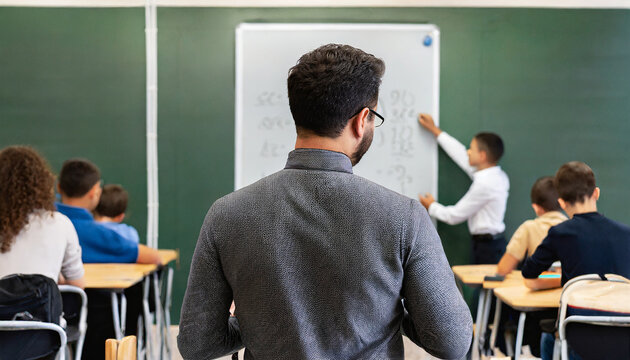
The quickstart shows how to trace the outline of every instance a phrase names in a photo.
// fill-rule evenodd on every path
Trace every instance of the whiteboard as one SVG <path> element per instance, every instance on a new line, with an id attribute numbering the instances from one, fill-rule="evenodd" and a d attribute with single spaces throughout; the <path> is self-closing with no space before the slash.
<path id="1" fill-rule="evenodd" d="M 386 68 L 380 90 L 377 111 L 385 117 L 384 125 L 375 129 L 372 146 L 353 171 L 357 174 L 414 199 L 421 193 L 437 194 L 437 145 L 433 136 L 420 128 L 416 118 L 419 112 L 431 113 L 438 123 L 439 116 L 439 29 L 434 25 L 394 24 L 264 24 L 242 23 L 236 30 L 235 189 L 241 188 L 284 168 L 288 153 L 295 148 L 296 130 L 289 108 L 287 90 L 288 71 L 304 53 L 328 43 L 346 44 L 359 48 L 384 60 Z"/>

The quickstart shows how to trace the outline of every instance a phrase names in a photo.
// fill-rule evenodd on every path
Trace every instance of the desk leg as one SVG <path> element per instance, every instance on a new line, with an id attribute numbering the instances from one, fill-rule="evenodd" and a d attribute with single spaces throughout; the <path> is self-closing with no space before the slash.
<path id="1" fill-rule="evenodd" d="M 526 312 L 521 312 L 519 316 L 519 320 L 516 339 L 515 350 L 515 360 L 519 359 L 521 355 L 522 342 L 523 338 L 524 326 L 526 318 Z"/>
<path id="2" fill-rule="evenodd" d="M 156 328 L 156 343 L 154 349 L 159 359 L 162 359 L 162 355 L 161 353 L 163 340 L 162 335 L 162 325 L 163 327 L 162 319 L 162 315 L 163 309 L 162 309 L 160 293 L 161 288 L 158 279 L 158 273 L 154 271 L 153 275 L 154 293 L 155 304 Z"/>
<path id="3" fill-rule="evenodd" d="M 484 308 L 486 291 L 484 289 L 480 289 L 478 305 L 476 320 L 476 326 L 474 338 L 473 337 L 472 358 L 474 360 L 479 360 L 479 344 L 480 334 L 482 330 L 480 325 L 483 314 L 483 310 Z"/>
<path id="4" fill-rule="evenodd" d="M 164 301 L 164 318 L 165 322 L 164 337 L 165 341 L 164 344 L 165 348 L 163 353 L 167 356 L 167 359 L 171 359 L 170 329 L 171 323 L 170 314 L 172 290 L 173 276 L 173 270 L 170 266 L 166 268 L 167 274 L 166 295 Z"/>
<path id="5" fill-rule="evenodd" d="M 125 292 L 121 293 L 121 315 L 120 313 L 121 319 L 121 333 L 124 337 L 124 335 L 126 331 L 126 322 L 127 304 L 126 297 L 124 293 Z"/>
<path id="6" fill-rule="evenodd" d="M 496 300 L 495 312 L 492 331 L 491 330 L 490 343 L 490 348 L 493 352 L 495 347 L 496 341 L 496 336 L 497 336 L 500 319 L 501 313 L 501 309 L 502 303 L 501 301 L 498 297 Z"/>
<path id="7" fill-rule="evenodd" d="M 137 327 L 138 331 L 137 340 L 137 359 L 146 359 L 146 350 L 144 346 L 144 317 L 145 316 L 141 315 L 138 318 L 138 322 Z"/>
<path id="8" fill-rule="evenodd" d="M 150 311 L 149 302 L 150 277 L 146 277 L 143 283 L 143 306 L 146 337 L 145 341 L 146 345 L 146 359 L 154 359 L 153 348 L 152 349 L 153 341 L 152 319 Z"/>
<path id="9" fill-rule="evenodd" d="M 484 353 L 483 349 L 485 348 L 486 336 L 487 329 L 492 298 L 492 290 L 488 289 L 480 289 L 485 292 L 485 301 L 481 323 L 480 331 L 479 335 L 480 337 L 479 341 L 480 353 Z"/>
<path id="10" fill-rule="evenodd" d="M 121 340 L 123 336 L 122 335 L 122 331 L 120 321 L 120 317 L 118 299 L 117 295 L 115 292 L 111 292 L 111 300 L 113 320 L 115 335 L 117 340 Z"/>

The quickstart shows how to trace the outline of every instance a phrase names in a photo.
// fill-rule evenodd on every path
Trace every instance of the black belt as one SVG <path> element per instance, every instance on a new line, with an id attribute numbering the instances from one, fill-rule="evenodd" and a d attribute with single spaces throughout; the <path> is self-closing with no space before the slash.
<path id="1" fill-rule="evenodd" d="M 487 242 L 499 239 L 504 238 L 504 233 L 495 234 L 491 234 L 487 233 L 488 234 L 476 234 L 471 236 L 474 241 Z"/>

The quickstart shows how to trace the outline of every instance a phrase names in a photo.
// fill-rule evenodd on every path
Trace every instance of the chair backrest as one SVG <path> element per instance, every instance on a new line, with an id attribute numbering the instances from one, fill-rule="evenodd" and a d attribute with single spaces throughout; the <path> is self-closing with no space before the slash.
<path id="1" fill-rule="evenodd" d="M 567 358 L 569 344 L 575 353 L 585 359 L 616 358 L 630 358 L 630 280 L 620 276 L 611 274 L 603 275 L 592 274 L 574 278 L 565 284 L 561 298 L 559 317 L 559 333 L 561 342 L 563 358 Z"/>
<path id="2" fill-rule="evenodd" d="M 19 335 L 16 339 L 21 340 L 21 347 L 12 346 L 0 346 L 0 359 L 5 360 L 42 359 L 51 359 L 65 360 L 66 335 L 64 329 L 55 324 L 37 321 L 10 321 L 0 320 L 0 338 L 4 340 L 7 339 L 12 339 L 12 335 Z"/>
<path id="3" fill-rule="evenodd" d="M 106 350 L 105 360 L 136 360 L 137 356 L 136 336 L 131 335 L 125 337 L 121 340 L 111 339 L 107 339 L 105 344 Z"/>
<path id="4" fill-rule="evenodd" d="M 67 285 L 58 285 L 63 301 L 63 316 L 67 323 L 66 330 L 68 338 L 68 344 L 75 344 L 74 349 L 74 359 L 80 360 L 82 356 L 82 351 L 87 328 L 87 295 L 83 290 L 75 286 Z"/>
<path id="5" fill-rule="evenodd" d="M 58 350 L 65 348 L 65 331 L 62 339 L 49 325 L 59 325 L 62 311 L 61 296 L 55 282 L 51 279 L 42 275 L 29 275 L 15 274 L 0 278 L 0 318 L 3 326 L 2 330 L 12 330 L 0 335 L 0 349 L 2 349 L 2 358 L 36 358 L 46 356 L 54 356 Z M 25 324 L 19 325 L 26 322 L 43 325 L 39 327 Z"/>

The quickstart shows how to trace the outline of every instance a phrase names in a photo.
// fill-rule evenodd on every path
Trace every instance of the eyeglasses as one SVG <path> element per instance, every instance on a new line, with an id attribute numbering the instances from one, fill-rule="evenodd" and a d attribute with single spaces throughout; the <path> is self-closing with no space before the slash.
<path id="1" fill-rule="evenodd" d="M 373 113 L 375 116 L 379 118 L 379 119 L 377 122 L 375 119 L 375 127 L 377 127 L 381 126 L 384 122 L 385 121 L 384 117 L 375 111 L 366 106 L 367 107 L 364 107 L 356 113 L 353 117 L 358 115 L 364 108 L 368 108 L 369 112 Z"/>
<path id="2" fill-rule="evenodd" d="M 369 108 L 367 109 L 377 117 L 381 120 L 377 121 L 375 121 L 375 127 L 379 127 L 383 124 L 385 120 L 383 116 L 376 112 L 376 111 Z"/>

